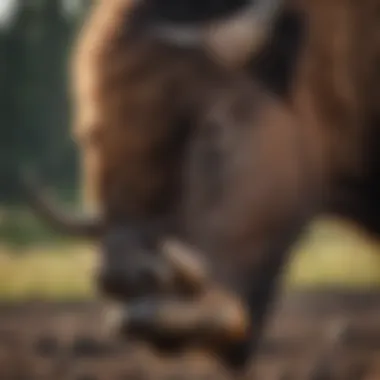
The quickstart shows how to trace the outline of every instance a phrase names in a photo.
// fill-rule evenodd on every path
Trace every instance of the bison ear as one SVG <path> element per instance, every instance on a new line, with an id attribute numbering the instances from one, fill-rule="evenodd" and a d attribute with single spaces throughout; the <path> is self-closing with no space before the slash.
<path id="1" fill-rule="evenodd" d="M 100 237 L 104 229 L 104 224 L 103 219 L 97 216 L 76 216 L 68 211 L 64 211 L 59 207 L 56 204 L 40 185 L 34 170 L 29 168 L 20 170 L 19 177 L 21 187 L 25 194 L 27 202 L 36 215 L 57 230 L 69 235 L 94 239 Z"/>

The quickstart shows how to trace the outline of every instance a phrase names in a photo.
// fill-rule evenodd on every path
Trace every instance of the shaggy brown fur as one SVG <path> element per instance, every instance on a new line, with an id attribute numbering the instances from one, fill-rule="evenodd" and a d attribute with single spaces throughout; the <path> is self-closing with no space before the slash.
<path id="1" fill-rule="evenodd" d="M 110 222 L 119 224 L 121 220 L 135 221 L 162 216 L 180 210 L 176 226 L 185 238 L 202 250 L 213 263 L 214 278 L 226 282 L 248 302 L 257 329 L 261 323 L 286 251 L 324 194 L 330 192 L 330 184 L 348 173 L 363 174 L 363 152 L 377 127 L 380 94 L 377 67 L 380 55 L 379 0 L 364 0 L 360 2 L 345 0 L 309 0 L 301 4 L 308 18 L 307 36 L 301 58 L 296 63 L 296 76 L 288 99 L 293 113 L 281 102 L 256 85 L 251 73 L 225 67 L 214 62 L 199 49 L 183 49 L 168 46 L 140 33 L 134 26 L 126 0 L 100 1 L 82 34 L 75 57 L 74 74 L 74 103 L 76 107 L 75 135 L 83 153 L 86 186 L 93 191 L 96 201 Z"/>
<path id="2" fill-rule="evenodd" d="M 128 7 L 125 1 L 100 2 L 95 9 L 80 38 L 74 62 L 74 104 L 76 108 L 76 119 L 74 132 L 84 156 L 85 185 L 99 204 L 107 208 L 104 212 L 126 214 L 130 217 L 138 217 L 152 213 L 153 208 L 158 207 L 162 196 L 171 191 L 164 184 L 167 178 L 173 174 L 172 161 L 168 162 L 164 157 L 158 158 L 159 150 L 175 148 L 171 141 L 176 128 L 187 128 L 178 124 L 190 105 L 191 93 L 190 86 L 199 75 L 196 61 L 189 64 L 187 57 L 180 58 L 175 50 L 163 47 L 148 39 L 133 40 L 128 35 Z M 187 88 L 188 93 L 183 93 L 183 88 Z M 162 70 L 163 66 L 167 68 L 163 74 Z"/>
<path id="3" fill-rule="evenodd" d="M 329 142 L 329 150 L 331 157 L 328 161 L 332 165 L 334 175 L 345 173 L 364 173 L 368 164 L 368 149 L 371 149 L 371 139 L 378 128 L 380 109 L 380 74 L 379 70 L 380 54 L 380 0 L 365 0 L 359 3 L 346 0 L 308 0 L 300 3 L 307 17 L 308 25 L 304 53 L 299 66 L 299 74 L 294 86 L 294 95 L 297 112 L 303 116 L 307 122 L 316 123 L 320 129 L 326 131 Z"/>
<path id="4" fill-rule="evenodd" d="M 204 252 L 211 263 L 214 279 L 227 284 L 248 302 L 257 330 L 262 322 L 268 302 L 273 292 L 276 275 L 283 261 L 285 252 L 317 202 L 315 196 L 325 173 L 320 162 L 322 145 L 320 137 L 315 139 L 309 137 L 317 134 L 314 124 L 301 125 L 283 104 L 256 83 L 248 73 L 213 60 L 201 49 L 180 48 L 166 45 L 136 30 L 127 3 L 122 0 L 99 3 L 81 35 L 74 60 L 74 104 L 76 108 L 75 134 L 83 155 L 86 186 L 93 191 L 94 198 L 111 225 L 121 225 L 127 220 L 131 223 L 167 216 L 176 211 L 176 224 L 172 226 L 180 236 Z"/>
<path id="5" fill-rule="evenodd" d="M 376 209 L 380 187 L 380 156 L 378 152 L 378 142 L 380 122 L 380 0 L 366 0 L 359 2 L 344 0 L 308 0 L 298 2 L 307 19 L 307 31 L 304 51 L 299 67 L 298 78 L 295 82 L 293 97 L 297 113 L 303 118 L 305 124 L 313 123 L 325 136 L 327 161 L 330 166 L 331 174 L 335 184 L 328 206 L 328 210 L 342 214 L 358 221 L 373 232 L 380 235 L 380 217 Z M 293 3 L 298 1 L 288 0 Z"/>
<path id="6" fill-rule="evenodd" d="M 346 0 L 333 1 L 323 0 L 309 0 L 303 3 L 309 20 L 309 38 L 303 61 L 303 68 L 300 73 L 297 91 L 298 107 L 308 120 L 315 120 L 328 134 L 330 141 L 331 163 L 335 163 L 334 177 L 336 185 L 328 207 L 329 210 L 354 219 L 376 234 L 380 235 L 380 218 L 377 208 L 380 191 L 380 156 L 378 152 L 378 145 L 380 122 L 380 73 L 379 69 L 380 57 L 380 0 L 366 0 L 359 3 Z"/>
<path id="7" fill-rule="evenodd" d="M 202 52 L 192 49 L 185 51 L 179 48 L 166 46 L 149 37 L 133 33 L 133 19 L 130 15 L 129 3 L 124 0 L 99 1 L 81 34 L 74 56 L 73 99 L 75 118 L 74 134 L 83 154 L 85 185 L 88 197 L 113 218 L 127 214 L 129 218 L 149 216 L 168 206 L 167 202 L 173 197 L 173 186 L 178 183 L 177 172 L 183 140 L 187 132 L 190 120 L 196 119 L 200 104 L 210 96 L 210 89 L 215 92 L 221 79 L 231 76 L 228 70 L 211 63 Z"/>
<path id="8" fill-rule="evenodd" d="M 129 9 L 125 1 L 100 2 L 82 34 L 75 57 L 74 75 L 76 115 L 75 134 L 84 154 L 87 179 L 100 205 L 106 209 L 112 219 L 123 215 L 128 218 L 151 217 L 158 211 L 168 212 L 180 189 L 175 186 L 187 180 L 182 203 L 193 213 L 208 213 L 210 209 L 216 209 L 205 219 L 199 215 L 187 219 L 201 223 L 197 228 L 211 233 L 211 226 L 199 228 L 209 218 L 229 226 L 222 228 L 227 235 L 252 236 L 263 239 L 266 222 L 278 218 L 285 219 L 299 199 L 303 199 L 300 188 L 305 185 L 303 167 L 307 167 L 307 182 L 319 183 L 315 170 L 322 172 L 317 159 L 321 156 L 320 136 L 314 141 L 310 136 L 317 135 L 318 130 L 313 130 L 314 125 L 300 125 L 275 98 L 258 86 L 242 71 L 231 70 L 213 62 L 200 50 L 188 50 L 166 46 L 150 38 L 133 33 L 127 22 Z M 273 197 L 271 186 L 276 190 L 281 189 L 282 196 L 267 202 L 266 197 Z M 219 195 L 222 191 L 227 199 L 218 205 Z M 234 160 L 239 160 L 234 172 L 229 172 Z M 269 202 L 274 207 L 273 213 L 265 205 Z M 181 140 L 187 132 L 191 138 Z M 164 149 L 173 154 L 163 154 Z"/>

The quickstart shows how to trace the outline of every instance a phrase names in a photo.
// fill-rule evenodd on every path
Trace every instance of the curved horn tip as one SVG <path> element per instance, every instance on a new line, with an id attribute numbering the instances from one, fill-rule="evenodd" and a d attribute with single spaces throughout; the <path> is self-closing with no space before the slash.
<path id="1" fill-rule="evenodd" d="M 206 264 L 202 258 L 197 252 L 196 250 L 181 241 L 173 239 L 168 239 L 162 243 L 161 248 L 162 253 L 176 272 L 178 279 L 191 288 L 197 291 L 205 288 L 208 282 L 208 270 Z"/>
<path id="2" fill-rule="evenodd" d="M 107 336 L 118 334 L 120 329 L 124 324 L 128 324 L 128 310 L 120 305 L 107 305 L 107 307 L 104 311 L 101 316 L 101 324 L 100 322 L 102 332 Z"/>
<path id="3" fill-rule="evenodd" d="M 236 340 L 240 340 L 246 338 L 249 333 L 250 327 L 250 319 L 246 309 L 239 303 L 235 300 L 231 300 L 229 305 L 227 300 L 225 307 L 221 308 L 220 313 L 221 311 L 220 317 L 225 328 L 227 337 L 233 341 Z"/>
<path id="4" fill-rule="evenodd" d="M 52 198 L 39 183 L 35 170 L 28 166 L 27 168 L 20 171 L 20 175 L 21 185 L 26 194 L 27 202 L 31 208 L 39 217 L 50 225 L 66 234 L 89 238 L 96 238 L 103 232 L 103 222 L 100 218 L 90 217 L 79 218 L 56 206 L 56 202 Z"/>

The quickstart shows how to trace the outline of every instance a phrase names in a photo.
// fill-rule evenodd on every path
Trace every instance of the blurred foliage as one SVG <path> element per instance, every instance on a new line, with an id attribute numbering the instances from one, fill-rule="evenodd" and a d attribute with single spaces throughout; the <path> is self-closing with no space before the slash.
<path id="1" fill-rule="evenodd" d="M 9 206 L 0 211 L 0 242 L 14 249 L 14 252 L 22 253 L 24 249 L 31 245 L 50 244 L 66 245 L 71 244 L 77 240 L 72 237 L 69 237 L 61 234 L 45 224 L 35 215 L 28 209 L 24 207 Z"/>
<path id="2" fill-rule="evenodd" d="M 67 93 L 67 64 L 71 43 L 81 19 L 82 1 L 76 0 L 12 0 L 19 5 L 10 23 L 0 32 L 0 106 L 0 203 L 21 202 L 22 196 L 17 179 L 20 168 L 27 166 L 37 167 L 57 188 L 70 189 L 75 188 L 76 178 L 76 153 L 69 134 L 70 124 L 70 110 Z"/>

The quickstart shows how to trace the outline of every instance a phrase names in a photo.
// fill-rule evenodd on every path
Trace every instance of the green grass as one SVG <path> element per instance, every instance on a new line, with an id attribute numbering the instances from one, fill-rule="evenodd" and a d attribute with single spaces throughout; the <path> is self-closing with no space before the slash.
<path id="1" fill-rule="evenodd" d="M 71 241 L 56 237 L 41 226 L 33 226 L 36 222 L 31 219 L 26 223 L 27 217 L 18 219 L 13 215 L 17 228 L 11 230 L 12 239 L 4 239 L 0 237 L 0 300 L 19 301 L 34 299 L 45 300 L 67 300 L 90 299 L 96 296 L 92 280 L 93 270 L 96 263 L 96 251 L 93 246 L 87 243 Z M 330 287 L 359 288 L 380 287 L 380 244 L 351 226 L 343 224 L 335 220 L 326 219 L 316 222 L 312 227 L 311 232 L 302 239 L 294 250 L 293 258 L 286 271 L 285 284 L 289 289 L 311 287 L 317 288 Z M 17 239 L 18 233 L 23 233 L 29 228 L 36 228 L 28 236 Z M 19 220 L 24 220 L 21 228 Z M 0 230 L 5 235 L 6 229 Z"/>

